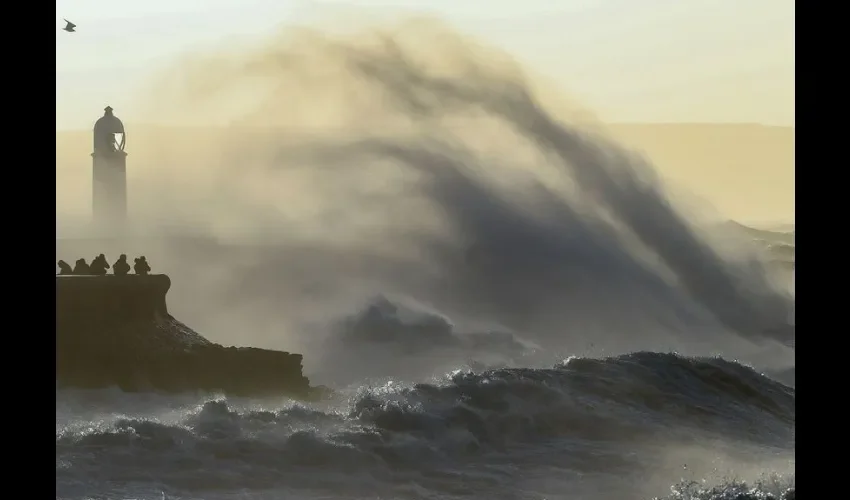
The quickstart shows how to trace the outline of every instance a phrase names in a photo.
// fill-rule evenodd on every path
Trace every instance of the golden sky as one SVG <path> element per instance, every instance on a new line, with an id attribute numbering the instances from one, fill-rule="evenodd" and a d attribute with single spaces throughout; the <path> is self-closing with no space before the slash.
<path id="1" fill-rule="evenodd" d="M 283 26 L 300 23 L 328 10 L 353 9 L 368 16 L 424 13 L 444 19 L 460 31 L 508 52 L 530 69 L 551 79 L 566 97 L 594 111 L 603 121 L 650 123 L 747 123 L 794 127 L 794 40 L 795 2 L 788 0 L 525 0 L 459 1 L 451 0 L 354 0 L 338 4 L 301 0 L 154 0 L 105 4 L 97 0 L 57 0 L 57 29 L 66 17 L 78 25 L 78 33 L 57 32 L 57 130 L 88 130 L 108 103 L 130 127 L 139 115 L 134 108 L 139 90 L 146 87 L 148 78 L 175 58 L 222 40 L 237 44 L 267 36 Z M 620 137 L 649 154 L 662 174 L 703 197 L 729 216 L 747 220 L 794 220 L 793 129 L 762 128 L 667 128 L 622 129 Z M 81 155 L 79 178 L 88 178 L 87 155 Z M 130 134 L 131 149 L 140 145 Z"/>
<path id="2" fill-rule="evenodd" d="M 468 2 L 449 0 L 352 0 L 338 4 L 297 0 L 155 0 L 112 3 L 107 9 L 97 0 L 57 0 L 57 26 L 63 17 L 78 23 L 78 32 L 71 34 L 57 30 L 57 129 L 87 128 L 107 102 L 131 122 L 133 94 L 156 69 L 183 53 L 223 39 L 238 43 L 311 18 L 312 14 L 344 7 L 362 12 L 365 18 L 402 11 L 433 14 L 451 23 L 459 30 L 506 50 L 532 69 L 553 78 L 566 94 L 613 122 L 747 122 L 791 126 L 794 121 L 794 34 L 795 4 L 792 0 L 543 0 Z"/>

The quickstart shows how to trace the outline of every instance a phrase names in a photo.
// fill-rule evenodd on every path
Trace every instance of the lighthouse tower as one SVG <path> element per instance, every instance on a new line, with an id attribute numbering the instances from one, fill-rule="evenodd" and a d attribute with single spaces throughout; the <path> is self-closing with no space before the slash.
<path id="1" fill-rule="evenodd" d="M 126 139 L 123 123 L 113 113 L 113 109 L 107 105 L 103 116 L 95 122 L 93 133 L 93 151 L 91 155 L 93 159 L 93 216 L 95 227 L 102 230 L 106 230 L 111 233 L 120 231 L 124 227 L 127 211 L 126 160 L 127 155 L 124 151 Z"/>

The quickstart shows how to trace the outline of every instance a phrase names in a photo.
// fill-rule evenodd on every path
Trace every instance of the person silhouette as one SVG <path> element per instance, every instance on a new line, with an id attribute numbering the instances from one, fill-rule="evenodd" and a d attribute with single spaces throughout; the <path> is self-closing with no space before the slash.
<path id="1" fill-rule="evenodd" d="M 148 275 L 151 269 L 147 261 L 145 256 L 142 256 L 134 259 L 135 263 L 133 268 L 136 275 Z"/>
<path id="2" fill-rule="evenodd" d="M 73 270 L 69 264 L 63 260 L 59 260 L 57 264 L 60 269 L 59 275 L 70 275 L 74 274 Z"/>
<path id="3" fill-rule="evenodd" d="M 90 266 L 90 270 L 92 274 L 97 275 L 105 275 L 110 267 L 106 259 L 104 254 L 100 254 L 94 258 Z"/>
<path id="4" fill-rule="evenodd" d="M 126 254 L 121 254 L 118 260 L 114 263 L 113 267 L 113 271 L 114 275 L 122 276 L 127 275 L 130 270 L 130 266 L 127 262 L 127 258 Z"/>
<path id="5" fill-rule="evenodd" d="M 89 266 L 86 262 L 84 258 L 81 258 L 76 261 L 75 266 L 73 270 L 73 274 L 78 275 L 90 275 L 91 273 Z"/>

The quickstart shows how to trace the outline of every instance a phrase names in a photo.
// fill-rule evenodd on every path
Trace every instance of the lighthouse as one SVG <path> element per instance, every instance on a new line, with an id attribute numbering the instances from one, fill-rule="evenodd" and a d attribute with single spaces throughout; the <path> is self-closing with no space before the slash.
<path id="1" fill-rule="evenodd" d="M 123 123 L 113 113 L 113 109 L 107 105 L 104 111 L 104 115 L 96 121 L 93 131 L 93 171 L 92 208 L 95 227 L 112 233 L 120 231 L 124 227 L 127 211 L 126 160 L 127 154 L 124 150 L 126 142 L 126 137 Z"/>

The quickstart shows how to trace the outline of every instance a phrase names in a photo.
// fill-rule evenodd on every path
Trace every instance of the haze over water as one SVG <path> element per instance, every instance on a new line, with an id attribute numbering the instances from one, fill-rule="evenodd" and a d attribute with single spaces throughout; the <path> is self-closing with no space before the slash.
<path id="1" fill-rule="evenodd" d="M 588 103 L 564 98 L 557 81 L 542 81 L 541 69 L 505 53 L 493 39 L 471 37 L 442 21 L 409 16 L 344 26 L 332 19 L 227 46 L 199 49 L 162 66 L 121 108 L 115 102 L 91 104 L 95 111 L 110 103 L 127 123 L 132 213 L 139 249 L 108 251 L 146 254 L 154 269 L 171 275 L 170 312 L 213 341 L 303 352 L 310 379 L 339 390 L 333 401 L 309 405 L 282 400 L 229 400 L 214 394 L 167 396 L 57 390 L 57 498 L 214 498 L 651 498 L 674 494 L 673 498 L 715 498 L 753 489 L 780 497 L 794 482 L 794 303 L 777 251 L 793 250 L 793 229 L 759 234 L 715 222 L 731 217 L 793 222 L 793 196 L 774 203 L 776 216 L 728 200 L 721 214 L 711 209 L 711 193 L 689 196 L 686 179 L 658 171 L 650 158 L 619 144 Z M 60 225 L 84 218 L 86 159 L 65 158 L 57 136 L 57 219 Z M 132 122 L 153 123 L 153 117 L 165 124 L 194 124 L 191 135 L 149 127 L 134 144 Z M 771 183 L 792 188 L 794 173 L 777 171 Z M 752 187 L 752 198 L 782 200 L 760 184 Z"/>

